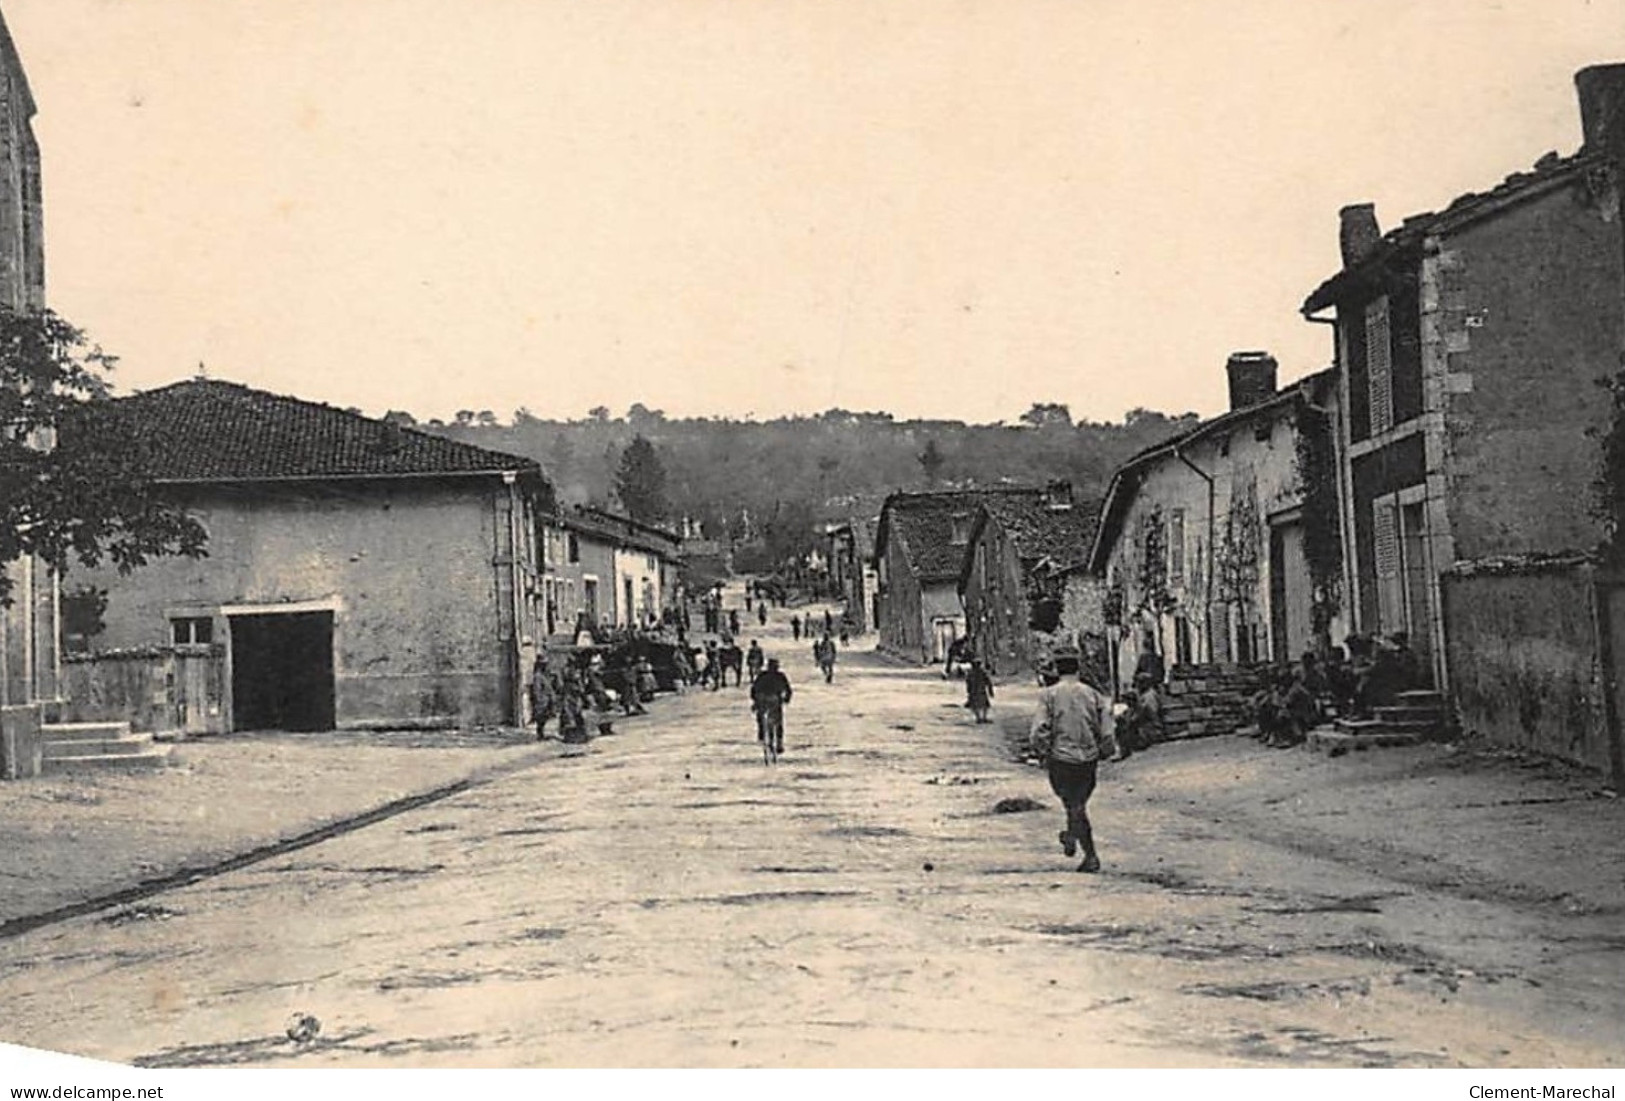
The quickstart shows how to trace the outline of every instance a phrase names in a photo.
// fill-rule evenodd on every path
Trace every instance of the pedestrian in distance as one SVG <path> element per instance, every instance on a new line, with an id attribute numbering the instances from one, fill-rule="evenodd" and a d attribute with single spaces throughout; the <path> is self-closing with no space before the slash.
<path id="1" fill-rule="evenodd" d="M 1046 671 L 1030 733 L 1030 746 L 1047 768 L 1050 784 L 1065 809 L 1066 825 L 1058 836 L 1064 853 L 1071 858 L 1081 849 L 1084 855 L 1077 871 L 1096 874 L 1101 868 L 1086 805 L 1095 788 L 1099 763 L 1117 756 L 1110 699 L 1082 679 L 1085 671 L 1080 667 L 1079 679 L 1063 681 L 1053 669 Z"/>
<path id="2" fill-rule="evenodd" d="M 627 716 L 647 714 L 647 710 L 643 705 L 636 681 L 636 673 L 633 666 L 624 664 L 613 672 L 614 688 L 622 706 L 623 713 Z"/>
<path id="3" fill-rule="evenodd" d="M 536 655 L 531 675 L 530 694 L 533 720 L 535 724 L 537 741 L 546 740 L 546 724 L 558 715 L 559 692 L 544 652 Z"/>
<path id="4" fill-rule="evenodd" d="M 709 687 L 714 691 L 720 689 L 722 674 L 718 646 L 715 640 L 706 640 L 701 671 L 701 684 Z"/>
<path id="5" fill-rule="evenodd" d="M 830 610 L 826 609 L 824 613 L 824 632 L 825 636 L 829 636 L 833 634 L 833 619 Z"/>
<path id="6" fill-rule="evenodd" d="M 790 622 L 794 641 L 800 641 L 802 633 L 802 622 L 799 616 L 793 615 Z"/>
<path id="7" fill-rule="evenodd" d="M 730 609 L 728 613 L 729 635 L 737 636 L 740 632 L 740 623 L 738 609 Z"/>
<path id="8" fill-rule="evenodd" d="M 724 643 L 719 652 L 720 665 L 719 670 L 721 680 L 726 686 L 727 672 L 732 669 L 734 676 L 734 687 L 741 686 L 744 658 L 744 653 L 732 637 L 724 639 Z"/>
<path id="9" fill-rule="evenodd" d="M 752 684 L 762 672 L 765 664 L 765 655 L 757 640 L 752 640 L 746 655 L 746 664 L 750 680 Z"/>
<path id="10" fill-rule="evenodd" d="M 634 678 L 639 701 L 645 703 L 652 702 L 658 693 L 659 684 L 653 664 L 647 654 L 639 657 L 633 667 Z"/>
<path id="11" fill-rule="evenodd" d="M 587 692 L 583 677 L 575 663 L 566 664 L 560 683 L 559 703 L 560 713 L 560 736 L 562 741 L 568 744 L 583 744 L 588 741 L 590 728 L 587 722 Z"/>
<path id="12" fill-rule="evenodd" d="M 757 737 L 763 748 L 764 760 L 771 764 L 784 750 L 784 707 L 789 704 L 793 694 L 789 680 L 780 669 L 778 658 L 767 660 L 766 670 L 752 682 L 750 693 L 757 726 Z"/>
<path id="13" fill-rule="evenodd" d="M 758 603 L 757 608 L 757 615 L 759 626 L 765 627 L 768 619 L 766 604 Z"/>
<path id="14" fill-rule="evenodd" d="M 965 680 L 967 695 L 966 707 L 971 710 L 978 724 L 988 723 L 988 716 L 994 691 L 992 680 L 980 659 L 973 659 L 967 672 Z"/>
<path id="15" fill-rule="evenodd" d="M 834 672 L 837 659 L 837 648 L 833 639 L 827 633 L 815 646 L 815 659 L 824 676 L 826 684 L 833 682 Z"/>

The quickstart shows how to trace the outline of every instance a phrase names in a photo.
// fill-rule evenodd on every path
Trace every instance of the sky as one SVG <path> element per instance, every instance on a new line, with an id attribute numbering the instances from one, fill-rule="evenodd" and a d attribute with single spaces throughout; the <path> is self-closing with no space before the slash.
<path id="1" fill-rule="evenodd" d="M 0 0 L 36 94 L 45 191 L 48 302 L 122 359 L 114 379 L 127 392 L 198 374 L 333 404 L 449 419 L 459 408 L 566 418 L 638 402 L 674 415 L 772 416 L 840 408 L 984 422 L 1014 420 L 1035 401 L 1066 402 L 1076 417 L 1115 421 L 1133 407 L 1214 414 L 1225 407 L 1224 361 L 1232 350 L 1272 350 L 1287 381 L 1330 362 L 1328 331 L 1298 316 L 1305 295 L 1338 268 L 1337 209 L 1372 200 L 1384 228 L 1580 144 L 1573 71 L 1625 57 L 1624 0 L 478 0 Z"/>

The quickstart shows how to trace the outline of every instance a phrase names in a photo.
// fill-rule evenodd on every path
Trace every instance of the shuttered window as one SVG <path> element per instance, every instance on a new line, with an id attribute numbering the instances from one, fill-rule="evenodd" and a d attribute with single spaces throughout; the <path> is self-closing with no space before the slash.
<path id="1" fill-rule="evenodd" d="M 1397 507 L 1396 501 L 1390 497 L 1374 501 L 1373 506 L 1373 528 L 1375 567 L 1377 578 L 1379 622 L 1384 631 L 1403 629 L 1403 597 Z"/>
<path id="2" fill-rule="evenodd" d="M 1394 426 L 1393 388 L 1392 381 L 1392 347 L 1388 297 L 1384 296 L 1369 304 L 1366 309 L 1365 324 L 1370 431 L 1372 435 L 1387 431 Z"/>

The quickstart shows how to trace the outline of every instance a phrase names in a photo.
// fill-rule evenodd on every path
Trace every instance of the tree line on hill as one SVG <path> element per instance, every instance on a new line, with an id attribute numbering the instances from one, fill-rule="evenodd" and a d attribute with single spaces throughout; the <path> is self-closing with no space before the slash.
<path id="1" fill-rule="evenodd" d="M 725 418 L 672 418 L 636 403 L 621 417 L 600 406 L 581 419 L 547 420 L 520 408 L 506 424 L 488 411 L 462 411 L 450 422 L 419 422 L 406 412 L 390 412 L 389 419 L 479 446 L 526 456 L 541 462 L 563 502 L 620 508 L 639 519 L 680 528 L 686 520 L 705 536 L 731 544 L 742 568 L 764 568 L 811 549 L 819 522 L 876 516 L 885 497 L 893 491 L 1069 480 L 1079 500 L 1100 498 L 1115 468 L 1131 455 L 1196 425 L 1198 417 L 1135 409 L 1117 423 L 1074 421 L 1066 405 L 1038 402 L 1014 424 L 970 424 L 954 420 L 898 420 L 888 413 L 839 410 L 760 421 Z"/>

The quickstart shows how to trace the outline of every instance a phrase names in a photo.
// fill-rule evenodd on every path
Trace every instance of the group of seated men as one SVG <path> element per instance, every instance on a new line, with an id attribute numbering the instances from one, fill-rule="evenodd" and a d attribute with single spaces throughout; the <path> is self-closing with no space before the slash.
<path id="1" fill-rule="evenodd" d="M 1386 636 L 1350 636 L 1343 646 L 1334 646 L 1324 662 L 1309 651 L 1294 666 L 1277 668 L 1251 702 L 1257 737 L 1269 746 L 1285 748 L 1302 742 L 1310 729 L 1332 715 L 1350 718 L 1369 718 L 1377 707 L 1392 706 L 1400 693 L 1422 686 L 1422 670 L 1404 632 Z"/>

